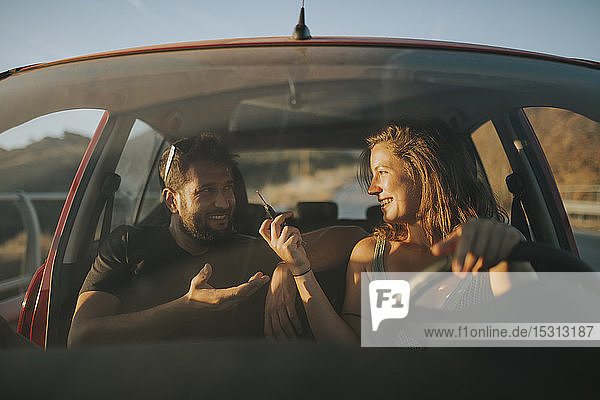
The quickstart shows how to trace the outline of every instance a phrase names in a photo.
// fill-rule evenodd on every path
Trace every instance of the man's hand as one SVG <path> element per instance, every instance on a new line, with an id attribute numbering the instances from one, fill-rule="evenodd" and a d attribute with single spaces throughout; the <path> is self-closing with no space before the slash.
<path id="1" fill-rule="evenodd" d="M 205 264 L 201 271 L 192 279 L 189 290 L 185 297 L 188 303 L 195 307 L 202 309 L 207 309 L 216 311 L 227 310 L 249 298 L 269 280 L 269 277 L 261 272 L 258 272 L 249 279 L 246 283 L 233 287 L 221 289 L 216 289 L 207 283 L 212 273 L 212 268 L 210 264 Z"/>
<path id="2" fill-rule="evenodd" d="M 517 243 L 525 239 L 519 230 L 505 223 L 494 222 L 488 219 L 477 219 L 473 218 L 459 227 L 443 240 L 433 245 L 431 251 L 435 256 L 442 256 L 454 253 L 452 264 L 452 271 L 461 277 L 470 272 L 476 273 L 480 270 L 487 270 L 506 258 Z"/>
<path id="3" fill-rule="evenodd" d="M 302 326 L 295 309 L 295 303 L 298 296 L 295 282 L 285 263 L 280 263 L 275 270 L 272 277 L 269 290 L 266 297 L 265 310 L 264 332 L 266 337 L 278 339 L 295 339 L 298 335 L 302 334 Z"/>

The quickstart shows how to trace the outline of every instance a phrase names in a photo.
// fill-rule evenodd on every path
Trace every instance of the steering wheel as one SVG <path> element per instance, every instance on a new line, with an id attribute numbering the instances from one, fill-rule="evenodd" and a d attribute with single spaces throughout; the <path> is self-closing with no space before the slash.
<path id="1" fill-rule="evenodd" d="M 570 253 L 547 244 L 536 242 L 522 241 L 515 246 L 507 257 L 506 261 L 527 261 L 531 263 L 536 271 L 541 272 L 595 272 L 592 268 L 580 259 Z"/>
<path id="2" fill-rule="evenodd" d="M 513 262 L 530 262 L 536 272 L 595 272 L 590 266 L 572 254 L 565 251 L 543 243 L 526 241 L 521 241 L 514 247 L 506 258 L 506 261 Z M 450 272 L 451 257 L 447 257 L 445 262 L 437 262 L 431 265 L 421 272 L 410 279 L 411 291 L 411 296 L 414 300 L 419 297 L 434 285 L 443 279 L 443 275 L 431 273 L 433 272 Z"/>
<path id="3" fill-rule="evenodd" d="M 506 261 L 517 262 L 529 262 L 533 265 L 536 272 L 595 272 L 591 267 L 570 253 L 552 246 L 535 242 L 523 242 L 518 243 L 506 258 Z M 409 280 L 411 289 L 411 304 L 416 303 L 417 299 L 431 290 L 436 290 L 435 286 L 440 284 L 449 275 L 430 273 L 434 272 L 449 272 L 450 257 L 445 262 L 438 262 L 430 268 L 417 274 Z M 397 320 L 389 322 L 382 328 L 382 332 L 377 334 L 378 339 L 373 339 L 377 341 L 384 338 L 386 344 L 396 343 L 401 347 L 412 347 L 419 348 L 420 344 L 415 340 L 410 330 L 405 330 L 405 326 Z M 456 292 L 454 301 L 459 299 L 463 294 L 456 289 L 463 289 L 470 284 L 467 279 L 461 279 L 459 285 L 452 290 L 443 306 L 439 309 L 431 309 L 421 306 L 417 306 L 421 313 L 433 321 L 442 316 L 448 311 L 453 311 L 451 305 L 456 303 L 449 300 Z"/>

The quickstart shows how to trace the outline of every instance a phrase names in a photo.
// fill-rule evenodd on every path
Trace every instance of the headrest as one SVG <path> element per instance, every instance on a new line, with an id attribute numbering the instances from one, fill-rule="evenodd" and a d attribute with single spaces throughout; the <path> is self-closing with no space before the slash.
<path id="1" fill-rule="evenodd" d="M 297 216 L 298 220 L 303 222 L 310 221 L 336 221 L 338 214 L 338 207 L 336 203 L 332 202 L 298 202 L 296 208 Z"/>
<path id="2" fill-rule="evenodd" d="M 248 206 L 248 214 L 249 218 L 254 219 L 259 219 L 259 218 L 263 220 L 267 217 L 264 207 L 262 205 L 253 203 L 249 203 Z"/>
<path id="3" fill-rule="evenodd" d="M 374 205 L 369 207 L 368 207 L 366 211 L 366 217 L 369 224 L 373 225 L 377 225 L 381 224 L 383 220 L 383 216 L 380 205 Z"/>
<path id="4" fill-rule="evenodd" d="M 265 210 L 262 205 L 251 203 L 246 204 L 246 212 L 243 218 L 241 218 L 234 220 L 234 226 L 237 232 L 247 235 L 256 236 L 258 235 L 258 230 L 261 224 L 264 220 L 266 216 Z"/>

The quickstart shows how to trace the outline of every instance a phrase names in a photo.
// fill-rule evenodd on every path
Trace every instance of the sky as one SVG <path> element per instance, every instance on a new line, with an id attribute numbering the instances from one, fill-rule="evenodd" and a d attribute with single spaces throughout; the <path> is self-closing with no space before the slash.
<path id="1" fill-rule="evenodd" d="M 211 1 L 197 0 L 36 0 L 0 1 L 0 72 L 15 67 L 104 51 L 155 44 L 211 39 L 249 37 L 289 36 L 297 21 L 301 0 L 215 0 Z M 600 61 L 600 23 L 600 0 L 396 0 L 305 0 L 307 23 L 313 36 L 367 36 L 417 38 L 484 44 Z M 35 139 L 34 134 L 11 133 L 0 135 L 0 147 L 8 148 L 22 146 Z M 63 129 L 91 131 L 77 121 Z M 56 122 L 48 131 L 61 132 Z"/>

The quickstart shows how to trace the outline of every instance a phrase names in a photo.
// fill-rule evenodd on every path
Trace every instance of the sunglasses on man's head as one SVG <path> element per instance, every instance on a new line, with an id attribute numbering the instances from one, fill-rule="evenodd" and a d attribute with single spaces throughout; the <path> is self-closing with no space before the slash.
<path id="1" fill-rule="evenodd" d="M 177 150 L 181 154 L 187 153 L 192 147 L 194 143 L 199 139 L 195 137 L 190 138 L 186 138 L 180 139 L 176 141 L 171 145 L 165 168 L 164 177 L 164 181 L 166 186 L 167 178 L 168 174 L 170 170 L 175 153 Z"/>

